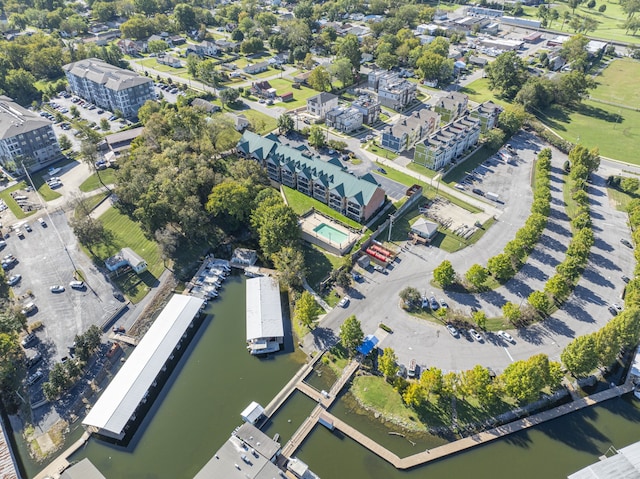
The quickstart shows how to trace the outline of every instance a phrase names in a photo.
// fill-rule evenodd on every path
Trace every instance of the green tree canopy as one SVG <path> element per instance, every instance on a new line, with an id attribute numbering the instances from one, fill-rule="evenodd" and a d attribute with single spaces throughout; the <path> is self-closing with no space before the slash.
<path id="1" fill-rule="evenodd" d="M 486 66 L 485 70 L 489 83 L 489 87 L 493 90 L 497 90 L 501 96 L 510 99 L 514 98 L 527 79 L 526 67 L 523 60 L 513 51 L 509 51 L 499 55 L 494 61 Z"/>
<path id="2" fill-rule="evenodd" d="M 320 309 L 315 300 L 312 294 L 305 290 L 302 293 L 300 297 L 295 304 L 294 317 L 296 321 L 307 327 L 311 327 L 315 321 L 317 321 L 320 311 Z"/>
<path id="3" fill-rule="evenodd" d="M 356 317 L 354 314 L 345 319 L 344 323 L 341 325 L 339 335 L 341 343 L 351 356 L 355 355 L 357 347 L 361 345 L 364 337 L 360 321 Z"/>
<path id="4" fill-rule="evenodd" d="M 397 363 L 397 357 L 393 349 L 389 347 L 383 349 L 383 353 L 378 360 L 378 370 L 384 375 L 386 379 L 393 378 L 398 371 L 399 367 Z"/>
<path id="5" fill-rule="evenodd" d="M 452 264 L 449 260 L 444 260 L 439 266 L 435 268 L 433 272 L 434 280 L 440 284 L 444 288 L 454 283 L 456 278 L 456 274 Z"/>

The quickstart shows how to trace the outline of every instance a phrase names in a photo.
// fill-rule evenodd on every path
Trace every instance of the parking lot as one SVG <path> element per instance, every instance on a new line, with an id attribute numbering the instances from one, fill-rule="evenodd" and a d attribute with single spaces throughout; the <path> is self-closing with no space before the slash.
<path id="1" fill-rule="evenodd" d="M 109 122 L 111 132 L 116 132 L 131 123 L 124 119 L 117 119 L 113 112 L 104 110 L 83 100 L 75 101 L 79 98 L 72 95 L 67 97 L 58 96 L 50 102 L 49 106 L 60 112 L 68 118 L 72 118 L 71 111 L 71 107 L 75 106 L 80 114 L 79 119 L 84 119 L 91 123 L 96 123 L 95 129 L 102 132 L 100 125 L 101 119 L 107 119 Z M 60 132 L 69 136 L 73 136 L 73 129 Z"/>
<path id="2" fill-rule="evenodd" d="M 47 223 L 46 227 L 41 225 L 36 218 L 30 216 L 28 224 L 32 232 L 24 231 L 24 240 L 12 233 L 5 240 L 7 244 L 1 255 L 13 254 L 17 260 L 16 264 L 6 272 L 7 276 L 20 274 L 22 278 L 13 290 L 19 303 L 24 305 L 33 302 L 37 308 L 28 316 L 28 324 L 41 321 L 44 327 L 37 331 L 37 340 L 32 342 L 27 349 L 28 358 L 40 351 L 49 366 L 69 354 L 68 347 L 73 343 L 75 335 L 83 333 L 93 324 L 100 326 L 124 305 L 113 297 L 113 287 L 80 250 L 76 240 L 62 212 L 55 212 L 49 216 L 41 212 L 43 220 Z M 69 283 L 74 280 L 74 270 L 82 271 L 86 286 L 83 290 L 71 289 Z M 50 289 L 53 285 L 62 285 L 66 290 L 54 294 Z"/>

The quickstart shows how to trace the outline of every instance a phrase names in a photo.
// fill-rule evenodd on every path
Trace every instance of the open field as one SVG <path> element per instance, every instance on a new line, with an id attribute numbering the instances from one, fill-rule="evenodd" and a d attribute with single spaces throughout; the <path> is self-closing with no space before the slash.
<path id="1" fill-rule="evenodd" d="M 172 67 L 158 63 L 155 58 L 150 58 L 137 62 L 141 65 L 148 68 L 162 72 L 167 72 L 188 80 L 193 78 L 189 75 L 186 67 L 176 68 Z"/>
<path id="2" fill-rule="evenodd" d="M 361 229 L 363 225 L 343 215 L 321 202 L 302 193 L 285 186 L 282 186 L 284 192 L 289 206 L 294 210 L 296 214 L 300 215 L 308 211 L 313 207 L 318 211 L 346 225 L 356 229 Z"/>
<path id="3" fill-rule="evenodd" d="M 277 125 L 277 120 L 274 118 L 256 110 L 251 109 L 247 109 L 238 112 L 238 114 L 242 114 L 250 121 L 254 131 L 260 135 L 264 135 L 276 129 Z"/>
<path id="4" fill-rule="evenodd" d="M 317 95 L 319 92 L 313 89 L 303 86 L 299 89 L 293 89 L 291 81 L 280 78 L 269 80 L 269 82 L 276 91 L 277 97 L 288 92 L 292 92 L 295 100 L 284 103 L 283 102 L 277 103 L 274 105 L 286 107 L 289 110 L 301 107 L 306 105 L 306 100 L 311 97 Z"/>
<path id="5" fill-rule="evenodd" d="M 632 59 L 620 59 L 612 61 L 603 73 L 595 78 L 599 86 L 591 93 L 590 98 L 618 104 L 627 108 L 640 108 L 640 90 L 637 86 L 638 78 L 640 78 L 640 62 Z"/>
<path id="6" fill-rule="evenodd" d="M 146 238 L 139 224 L 129 218 L 112 207 L 99 217 L 110 236 L 106 242 L 93 247 L 93 257 L 96 262 L 100 262 L 116 253 L 124 247 L 129 247 L 145 259 L 149 269 L 140 275 L 132 274 L 126 274 L 114 279 L 119 286 L 132 302 L 137 303 L 146 295 L 150 287 L 155 284 L 164 268 L 160 250 L 156 243 Z"/>
<path id="7" fill-rule="evenodd" d="M 102 185 L 98 177 L 98 172 L 94 173 L 82 183 L 79 187 L 80 191 L 85 192 L 90 192 L 102 187 Z M 105 185 L 115 184 L 115 170 L 112 168 L 107 168 L 107 169 L 100 171 L 99 175 Z"/>

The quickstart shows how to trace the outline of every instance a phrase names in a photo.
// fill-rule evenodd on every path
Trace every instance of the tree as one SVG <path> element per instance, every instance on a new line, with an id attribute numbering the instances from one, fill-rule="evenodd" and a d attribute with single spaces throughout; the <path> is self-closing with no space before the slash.
<path id="1" fill-rule="evenodd" d="M 596 1 L 594 0 L 589 0 L 587 4 L 587 8 L 589 9 L 593 9 L 595 7 L 596 3 Z"/>
<path id="2" fill-rule="evenodd" d="M 605 12 L 607 8 L 606 4 L 601 4 L 598 8 L 598 12 L 603 13 Z"/>
<path id="3" fill-rule="evenodd" d="M 93 353 L 97 350 L 101 343 L 102 332 L 96 325 L 92 325 L 83 334 L 75 336 L 76 354 L 79 359 L 83 361 L 87 361 Z"/>
<path id="4" fill-rule="evenodd" d="M 383 353 L 378 360 L 378 369 L 384 376 L 387 380 L 394 377 L 398 371 L 399 367 L 397 363 L 397 357 L 394 351 L 391 347 L 386 347 L 388 348 L 384 348 Z"/>
<path id="5" fill-rule="evenodd" d="M 574 376 L 579 377 L 586 376 L 598 366 L 598 355 L 596 349 L 596 342 L 594 333 L 577 337 L 566 346 L 560 356 L 561 360 L 567 368 Z"/>
<path id="6" fill-rule="evenodd" d="M 335 277 L 336 285 L 346 291 L 350 288 L 352 283 L 352 279 L 351 275 L 346 267 L 341 267 L 338 271 Z"/>
<path id="7" fill-rule="evenodd" d="M 527 116 L 522 105 L 514 104 L 506 107 L 499 115 L 499 123 L 500 127 L 506 134 L 510 136 L 516 133 L 522 126 Z"/>
<path id="8" fill-rule="evenodd" d="M 363 335 L 361 324 L 357 319 L 355 315 L 350 315 L 343 323 L 340 328 L 339 336 L 341 343 L 351 357 L 356 354 L 356 347 L 360 346 L 364 338 L 364 333 Z"/>
<path id="9" fill-rule="evenodd" d="M 489 276 L 489 271 L 482 266 L 478 264 L 473 264 L 469 269 L 465 275 L 466 280 L 476 289 L 482 286 Z"/>
<path id="10" fill-rule="evenodd" d="M 460 386 L 459 388 L 464 394 L 474 396 L 480 400 L 484 404 L 488 404 L 490 395 L 489 392 L 489 387 L 492 383 L 492 379 L 488 369 L 480 365 L 476 365 L 472 370 L 463 371 L 460 375 Z"/>
<path id="11" fill-rule="evenodd" d="M 73 217 L 70 221 L 70 225 L 78 241 L 83 245 L 93 254 L 93 246 L 103 243 L 106 237 L 104 227 L 101 221 L 93 218 L 89 215 L 82 217 Z"/>
<path id="12" fill-rule="evenodd" d="M 232 88 L 226 88 L 220 91 L 219 96 L 224 108 L 226 104 L 234 103 L 238 100 L 239 96 L 239 90 Z"/>
<path id="13" fill-rule="evenodd" d="M 305 290 L 295 304 L 294 319 L 309 329 L 315 321 L 317 321 L 320 310 L 316 301 L 312 294 Z"/>
<path id="14" fill-rule="evenodd" d="M 494 61 L 485 67 L 485 72 L 488 78 L 489 86 L 492 90 L 498 90 L 502 96 L 508 99 L 513 99 L 527 79 L 526 67 L 523 61 L 515 51 L 509 51 L 499 55 Z"/>
<path id="15" fill-rule="evenodd" d="M 314 68 L 307 80 L 310 87 L 318 91 L 323 92 L 331 90 L 331 76 L 329 72 L 323 66 L 319 66 Z"/>
<path id="16" fill-rule="evenodd" d="M 511 260 L 509 256 L 503 253 L 490 258 L 487 263 L 487 268 L 492 275 L 499 281 L 505 280 L 511 277 L 514 273 L 513 266 Z"/>
<path id="17" fill-rule="evenodd" d="M 173 16 L 176 23 L 179 31 L 190 31 L 198 28 L 198 24 L 196 18 L 195 11 L 193 7 L 189 5 L 184 3 L 180 3 L 175 6 L 173 12 Z"/>
<path id="18" fill-rule="evenodd" d="M 415 288 L 410 286 L 403 289 L 399 294 L 400 297 L 404 304 L 406 308 L 410 309 L 416 305 L 421 303 L 421 296 L 419 291 Z"/>
<path id="19" fill-rule="evenodd" d="M 260 202 L 251 215 L 251 223 L 253 227 L 258 234 L 260 247 L 266 256 L 270 257 L 286 246 L 292 246 L 297 243 L 299 236 L 298 218 L 292 208 L 287 205 L 279 197 L 277 202 Z"/>
<path id="20" fill-rule="evenodd" d="M 487 318 L 485 313 L 483 312 L 485 311 L 477 310 L 479 311 L 474 311 L 472 314 L 472 318 L 473 320 L 477 325 L 480 329 L 485 329 L 486 325 Z"/>
<path id="21" fill-rule="evenodd" d="M 360 68 L 361 56 L 360 45 L 357 36 L 348 33 L 339 44 L 337 50 L 337 57 L 347 58 L 350 62 L 354 71 L 357 72 Z"/>
<path id="22" fill-rule="evenodd" d="M 456 274 L 454 268 L 449 260 L 444 260 L 439 266 L 435 268 L 433 272 L 434 280 L 440 284 L 444 289 L 454 283 L 456 278 Z"/>
<path id="23" fill-rule="evenodd" d="M 69 109 L 69 111 L 73 118 L 76 119 L 80 117 L 80 113 L 76 105 L 71 105 Z"/>
<path id="24" fill-rule="evenodd" d="M 321 127 L 317 125 L 313 125 L 310 130 L 308 141 L 310 145 L 316 148 L 322 148 L 325 143 L 325 134 Z"/>
<path id="25" fill-rule="evenodd" d="M 104 131 L 110 130 L 111 129 L 111 125 L 107 118 L 101 118 L 100 123 L 100 128 Z"/>
<path id="26" fill-rule="evenodd" d="M 228 179 L 213 187 L 207 201 L 205 207 L 207 211 L 215 216 L 221 216 L 226 217 L 227 221 L 231 220 L 234 227 L 239 225 L 249 217 L 252 209 L 252 201 L 254 196 L 245 182 Z"/>
<path id="27" fill-rule="evenodd" d="M 99 181 L 103 187 L 109 191 L 109 189 L 103 181 L 99 170 L 96 166 L 96 163 L 100 155 L 97 148 L 97 143 L 99 140 L 99 136 L 92 129 L 86 129 L 85 132 L 88 136 L 81 142 L 80 151 L 80 156 L 84 163 L 88 165 L 91 170 L 95 171 Z M 91 134 L 87 134 L 90 130 Z"/>
<path id="28" fill-rule="evenodd" d="M 544 379 L 536 375 L 539 372 L 534 368 L 532 368 L 530 363 L 521 360 L 511 363 L 500 376 L 501 381 L 504 385 L 506 393 L 521 402 L 531 402 L 537 399 L 545 382 Z"/>
<path id="29" fill-rule="evenodd" d="M 280 133 L 285 135 L 294 129 L 294 121 L 292 117 L 285 113 L 278 117 L 277 124 Z"/>
<path id="30" fill-rule="evenodd" d="M 441 369 L 434 367 L 425 370 L 421 375 L 420 379 L 420 383 L 424 391 L 427 395 L 427 400 L 431 393 L 439 394 L 443 387 L 443 375 Z"/>
<path id="31" fill-rule="evenodd" d="M 21 68 L 9 70 L 7 73 L 4 80 L 4 88 L 7 94 L 18 103 L 24 106 L 28 106 L 34 101 L 38 101 L 41 95 L 38 89 L 35 87 L 36 79 L 32 73 Z"/>
<path id="32" fill-rule="evenodd" d="M 614 363 L 621 348 L 620 339 L 615 328 L 607 325 L 595 333 L 595 347 L 598 358 L 599 365 L 603 367 L 609 367 Z"/>
<path id="33" fill-rule="evenodd" d="M 453 73 L 453 61 L 432 51 L 427 51 L 416 61 L 416 66 L 424 79 L 431 81 L 437 80 L 438 81 L 445 82 L 450 79 Z"/>
<path id="34" fill-rule="evenodd" d="M 332 76 L 336 78 L 342 85 L 344 87 L 350 86 L 354 81 L 353 74 L 351 62 L 348 58 L 338 58 L 329 66 L 329 70 Z"/>
<path id="35" fill-rule="evenodd" d="M 498 128 L 493 128 L 484 134 L 484 145 L 488 148 L 495 151 L 501 147 L 505 142 L 507 138 L 505 133 L 502 129 Z"/>
<path id="36" fill-rule="evenodd" d="M 585 71 L 588 65 L 588 58 L 589 54 L 587 48 L 589 42 L 589 38 L 581 34 L 573 36 L 562 44 L 562 46 L 559 52 L 562 57 L 570 64 L 573 70 Z"/>
<path id="37" fill-rule="evenodd" d="M 260 38 L 256 37 L 252 37 L 243 41 L 240 47 L 242 53 L 246 55 L 260 52 L 264 50 L 264 43 Z"/>
<path id="38" fill-rule="evenodd" d="M 583 0 L 567 0 L 568 7 L 569 6 L 572 10 L 572 14 L 575 14 L 575 10 L 580 3 L 582 3 Z"/>
<path id="39" fill-rule="evenodd" d="M 557 274 L 552 277 L 545 283 L 544 292 L 550 295 L 557 301 L 561 301 L 569 293 L 570 289 L 568 281 L 562 274 Z"/>
<path id="40" fill-rule="evenodd" d="M 376 58 L 376 63 L 380 68 L 385 70 L 389 70 L 398 64 L 398 57 L 391 53 L 387 52 L 383 52 Z"/>
<path id="41" fill-rule="evenodd" d="M 62 134 L 59 138 L 59 142 L 60 148 L 64 151 L 68 150 L 72 148 L 72 144 L 70 140 L 67 136 L 67 135 Z"/>
<path id="42" fill-rule="evenodd" d="M 546 314 L 551 304 L 547 294 L 542 291 L 533 291 L 527 299 L 528 303 L 537 311 L 542 314 Z"/>
<path id="43" fill-rule="evenodd" d="M 153 53 L 160 53 L 165 51 L 168 49 L 168 45 L 166 41 L 162 40 L 152 40 L 148 42 L 147 50 Z"/>
<path id="44" fill-rule="evenodd" d="M 581 145 L 575 145 L 569 153 L 569 158 L 572 170 L 581 165 L 585 167 L 588 173 L 587 174 L 597 170 L 600 164 L 599 152 L 597 148 L 590 150 Z"/>
<path id="45" fill-rule="evenodd" d="M 406 405 L 414 407 L 419 405 L 422 400 L 422 389 L 419 382 L 410 382 L 404 392 L 402 396 L 403 400 Z"/>
<path id="46" fill-rule="evenodd" d="M 516 324 L 518 320 L 519 320 L 521 316 L 521 312 L 518 306 L 511 302 L 506 302 L 502 308 L 503 316 L 511 322 L 511 323 Z"/>

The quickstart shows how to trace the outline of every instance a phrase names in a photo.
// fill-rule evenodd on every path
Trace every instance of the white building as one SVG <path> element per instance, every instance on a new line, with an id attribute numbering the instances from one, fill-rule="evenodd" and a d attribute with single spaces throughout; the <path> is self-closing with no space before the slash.
<path id="1" fill-rule="evenodd" d="M 480 119 L 474 117 L 466 116 L 446 125 L 432 134 L 422 142 L 416 144 L 413 162 L 419 164 L 435 171 L 445 167 L 461 156 L 468 150 L 473 147 L 478 143 L 481 131 L 481 126 Z"/>
<path id="2" fill-rule="evenodd" d="M 78 96 L 100 107 L 113 112 L 118 110 L 127 118 L 133 118 L 137 116 L 138 109 L 148 100 L 155 99 L 153 84 L 152 78 L 139 75 L 134 72 L 117 67 L 95 58 L 90 58 L 63 66 L 71 91 Z"/>
<path id="3" fill-rule="evenodd" d="M 338 107 L 326 113 L 326 125 L 329 127 L 348 134 L 362 127 L 363 121 L 363 115 L 360 110 L 354 107 Z"/>
<path id="4" fill-rule="evenodd" d="M 338 96 L 325 92 L 324 92 L 307 99 L 307 112 L 321 120 L 325 119 L 327 112 L 338 107 Z"/>
<path id="5" fill-rule="evenodd" d="M 257 355 L 277 352 L 280 348 L 284 341 L 284 333 L 279 284 L 276 279 L 269 277 L 259 277 L 246 280 L 246 332 L 247 348 L 252 355 Z"/>
<path id="6" fill-rule="evenodd" d="M 416 100 L 417 94 L 417 85 L 399 77 L 397 72 L 379 71 L 371 71 L 368 76 L 368 87 L 375 91 L 378 95 L 378 101 L 382 105 L 395 110 L 400 111 Z"/>
<path id="7" fill-rule="evenodd" d="M 56 137 L 52 127 L 52 122 L 30 110 L 26 109 L 14 102 L 8 96 L 0 96 L 0 163 L 7 168 L 13 162 L 16 168 L 21 169 L 22 165 L 31 171 L 36 171 L 62 158 L 62 154 Z"/>

